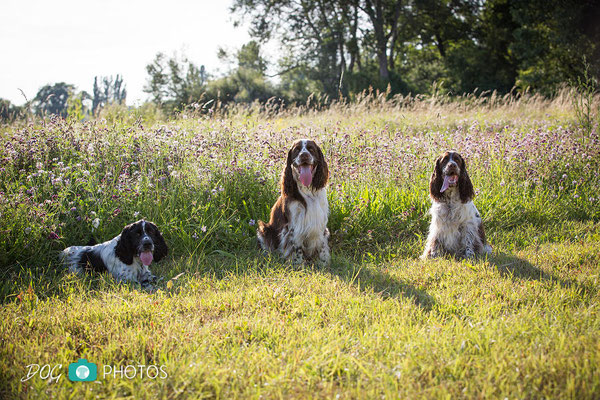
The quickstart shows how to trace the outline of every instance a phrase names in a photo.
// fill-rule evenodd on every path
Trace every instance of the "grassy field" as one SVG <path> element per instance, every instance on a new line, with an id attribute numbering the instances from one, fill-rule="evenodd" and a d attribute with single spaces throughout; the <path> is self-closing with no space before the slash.
<path id="1" fill-rule="evenodd" d="M 586 131 L 576 122 L 568 95 L 550 101 L 532 97 L 482 100 L 471 96 L 452 103 L 440 98 L 385 100 L 383 96 L 364 97 L 356 104 L 337 104 L 317 112 L 302 108 L 284 112 L 267 109 L 205 115 L 190 112 L 168 121 L 145 114 L 109 112 L 94 121 L 52 119 L 20 122 L 0 129 L 0 398 L 524 398 L 600 398 L 600 284 L 600 141 L 596 130 Z M 300 137 L 312 137 L 322 146 L 332 172 L 329 189 L 332 266 L 292 266 L 257 253 L 255 237 L 256 220 L 266 219 L 277 194 L 277 182 L 290 143 Z M 493 252 L 491 257 L 474 261 L 420 261 L 429 222 L 427 185 L 436 155 L 448 149 L 457 149 L 466 159 Z M 66 246 L 114 237 L 125 224 L 143 217 L 158 223 L 171 249 L 169 257 L 151 268 L 162 280 L 153 294 L 131 284 L 116 284 L 109 275 L 72 276 L 57 263 L 57 253 Z M 70 382 L 66 367 L 82 357 L 99 365 L 97 382 Z M 129 365 L 161 366 L 168 377 L 103 375 L 103 367 L 123 368 Z M 57 366 L 58 379 L 26 378 L 31 364 Z"/>

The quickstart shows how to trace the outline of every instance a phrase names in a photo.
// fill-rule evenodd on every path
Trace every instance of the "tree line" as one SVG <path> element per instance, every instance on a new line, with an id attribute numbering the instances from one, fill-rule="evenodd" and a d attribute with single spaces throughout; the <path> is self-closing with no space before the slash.
<path id="1" fill-rule="evenodd" d="M 178 61 L 160 53 L 147 69 L 150 84 L 145 89 L 157 103 L 176 109 L 193 102 L 205 102 L 217 99 L 222 102 L 246 102 L 276 99 L 284 103 L 304 103 L 313 93 L 331 98 L 351 98 L 365 90 L 377 89 L 394 94 L 429 94 L 441 88 L 452 95 L 477 92 L 481 93 L 536 92 L 550 97 L 565 84 L 576 85 L 578 80 L 587 73 L 597 82 L 600 75 L 600 1 L 548 0 L 234 0 L 231 11 L 238 19 L 235 23 L 249 22 L 252 40 L 232 55 L 220 50 L 220 58 L 233 66 L 227 75 L 214 79 L 188 60 Z M 267 76 L 268 63 L 261 50 L 268 41 L 276 41 L 280 50 L 270 62 L 273 73 Z"/>
<path id="2" fill-rule="evenodd" d="M 494 90 L 504 93 L 513 90 L 533 90 L 550 96 L 562 83 L 576 79 L 584 73 L 584 56 L 592 66 L 596 77 L 600 72 L 600 1 L 552 0 L 294 0 L 235 0 L 231 11 L 241 19 L 250 22 L 252 37 L 260 42 L 276 39 L 283 45 L 282 53 L 278 60 L 283 88 L 298 87 L 297 82 L 305 81 L 305 87 L 317 86 L 330 96 L 351 95 L 372 86 L 382 89 L 390 85 L 393 93 L 427 93 L 431 91 L 433 81 L 455 94 Z M 299 91 L 301 99 L 308 93 Z"/>
<path id="3" fill-rule="evenodd" d="M 92 95 L 86 91 L 77 91 L 74 85 L 63 82 L 45 85 L 39 90 L 34 98 L 30 100 L 26 98 L 26 103 L 22 106 L 13 105 L 10 101 L 0 98 L 0 120 L 9 121 L 16 119 L 30 112 L 40 116 L 55 115 L 66 117 L 70 114 L 82 118 L 89 115 L 96 115 L 105 106 L 111 104 L 125 104 L 127 92 L 122 76 L 116 74 L 116 77 L 108 76 L 94 78 Z"/>
<path id="4" fill-rule="evenodd" d="M 451 94 L 498 92 L 502 93 L 530 91 L 552 96 L 563 84 L 573 84 L 587 73 L 597 82 L 600 75 L 600 1 L 596 0 L 247 0 L 234 0 L 230 11 L 237 19 L 236 23 L 249 22 L 252 40 L 233 53 L 219 50 L 219 59 L 230 68 L 224 76 L 212 76 L 205 67 L 182 56 L 160 53 L 146 66 L 147 80 L 144 90 L 151 101 L 168 111 L 180 110 L 190 104 L 267 102 L 274 99 L 282 104 L 304 103 L 312 94 L 329 98 L 350 98 L 368 89 L 386 90 L 392 94 L 429 94 L 440 88 Z M 93 93 L 77 92 L 72 85 L 61 83 L 44 86 L 27 106 L 37 113 L 66 115 L 70 106 L 86 114 L 95 114 L 109 103 L 125 103 L 126 92 L 122 76 L 95 78 Z M 20 109 L 0 98 L 0 118 L 16 114 Z M 261 50 L 268 41 L 276 41 L 279 51 L 267 60 Z"/>

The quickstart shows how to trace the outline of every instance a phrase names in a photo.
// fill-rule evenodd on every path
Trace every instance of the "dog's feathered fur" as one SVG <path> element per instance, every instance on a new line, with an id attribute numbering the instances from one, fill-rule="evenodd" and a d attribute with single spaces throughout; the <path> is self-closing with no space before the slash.
<path id="1" fill-rule="evenodd" d="M 141 220 L 124 227 L 121 233 L 113 239 L 100 244 L 84 246 L 72 246 L 65 249 L 61 254 L 62 261 L 74 274 L 86 271 L 100 272 L 107 271 L 117 279 L 135 282 L 142 284 L 147 284 L 153 280 L 154 276 L 150 271 L 147 265 L 144 265 L 140 258 L 141 252 L 152 252 L 152 261 L 158 262 L 168 254 L 168 248 L 165 241 L 156 225 L 150 221 Z"/>
<path id="2" fill-rule="evenodd" d="M 329 212 L 326 189 L 329 173 L 328 167 L 320 147 L 312 140 L 304 139 L 295 141 L 288 153 L 286 164 L 281 176 L 280 186 L 281 194 L 272 208 L 269 223 L 259 222 L 257 236 L 260 247 L 266 251 L 278 251 L 285 259 L 291 259 L 293 263 L 301 263 L 306 259 L 310 260 L 317 259 L 322 264 L 328 264 L 330 260 L 330 252 L 328 244 L 329 231 L 327 225 Z M 309 186 L 303 185 L 301 177 L 303 168 L 310 168 L 311 177 Z"/>
<path id="3" fill-rule="evenodd" d="M 478 254 L 491 254 L 492 248 L 486 241 L 485 234 L 481 217 L 472 200 L 475 195 L 472 183 L 467 172 L 466 164 L 461 155 L 452 150 L 441 155 L 437 160 L 429 184 L 430 197 L 433 203 L 430 211 L 432 218 L 426 245 L 422 258 L 437 257 L 447 254 L 459 257 L 471 258 Z"/>

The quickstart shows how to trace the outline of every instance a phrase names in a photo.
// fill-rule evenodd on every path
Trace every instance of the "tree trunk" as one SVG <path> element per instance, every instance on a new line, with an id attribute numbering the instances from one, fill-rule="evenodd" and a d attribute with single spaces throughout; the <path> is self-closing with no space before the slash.
<path id="1" fill-rule="evenodd" d="M 379 65 L 379 72 L 380 78 L 386 81 L 390 80 L 389 79 L 389 76 L 388 63 L 386 51 L 386 46 L 381 46 L 379 43 L 377 47 L 377 54 Z"/>
<path id="2" fill-rule="evenodd" d="M 354 13 L 352 19 L 350 23 L 350 39 L 347 45 L 350 58 L 349 71 L 354 73 L 354 67 L 356 63 L 360 71 L 360 63 L 358 41 L 357 37 L 358 19 L 358 8 L 356 5 L 354 8 Z"/>
<path id="3" fill-rule="evenodd" d="M 394 51 L 396 43 L 398 39 L 399 34 L 398 23 L 400 15 L 401 9 L 401 0 L 396 3 L 396 7 L 389 36 L 391 36 L 391 39 L 389 52 L 388 67 L 390 70 L 394 70 Z"/>
<path id="4" fill-rule="evenodd" d="M 364 10 L 369 17 L 372 23 L 376 42 L 376 50 L 379 67 L 379 74 L 380 78 L 386 81 L 389 81 L 389 75 L 387 55 L 387 45 L 388 39 L 385 33 L 385 19 L 383 13 L 382 0 L 375 0 L 375 9 L 373 9 L 373 4 L 372 0 L 366 0 Z"/>
<path id="5" fill-rule="evenodd" d="M 445 46 L 443 40 L 442 41 L 441 36 L 437 31 L 435 35 L 437 47 L 441 57 L 445 59 L 446 55 Z"/>

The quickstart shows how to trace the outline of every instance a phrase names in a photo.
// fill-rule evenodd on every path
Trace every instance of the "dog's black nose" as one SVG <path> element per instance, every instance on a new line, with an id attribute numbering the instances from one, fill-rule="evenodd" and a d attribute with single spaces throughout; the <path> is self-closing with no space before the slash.
<path id="1" fill-rule="evenodd" d="M 300 162 L 303 163 L 307 163 L 311 160 L 311 156 L 310 154 L 305 152 L 300 155 Z"/>
<path id="2" fill-rule="evenodd" d="M 458 171 L 458 165 L 454 163 L 452 163 L 447 165 L 446 170 L 449 173 L 457 173 Z"/>
<path id="3" fill-rule="evenodd" d="M 153 247 L 153 243 L 151 239 L 147 238 L 144 238 L 141 243 L 142 247 L 145 249 L 150 249 Z"/>

